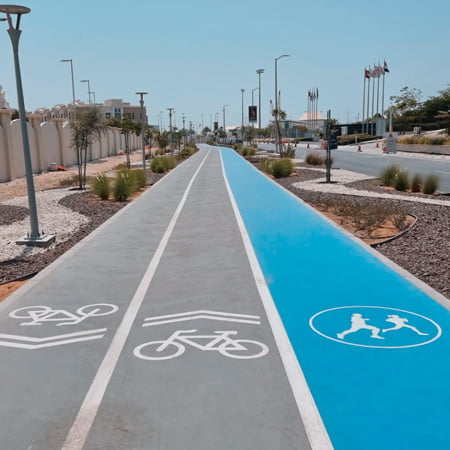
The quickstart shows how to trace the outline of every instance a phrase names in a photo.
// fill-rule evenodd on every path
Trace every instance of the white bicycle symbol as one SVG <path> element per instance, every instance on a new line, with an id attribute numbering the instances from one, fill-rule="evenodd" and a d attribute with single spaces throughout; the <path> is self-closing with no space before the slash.
<path id="1" fill-rule="evenodd" d="M 209 335 L 191 335 L 199 330 L 178 330 L 165 340 L 151 341 L 140 345 L 135 348 L 133 353 L 137 358 L 148 360 L 166 360 L 175 358 L 183 354 L 186 349 L 186 344 L 198 349 L 206 351 L 217 351 L 227 357 L 241 359 L 252 359 L 261 357 L 267 354 L 269 350 L 265 344 L 257 341 L 240 339 L 234 340 L 228 336 L 239 333 L 236 331 L 214 331 L 215 334 Z M 201 344 L 195 341 L 200 340 L 205 341 L 206 338 L 211 340 L 205 344 Z"/>
<path id="2" fill-rule="evenodd" d="M 20 308 L 13 311 L 8 316 L 15 319 L 30 319 L 30 322 L 23 322 L 19 325 L 29 326 L 27 325 L 41 325 L 45 322 L 61 322 L 56 324 L 56 326 L 73 325 L 80 323 L 90 317 L 94 317 L 103 316 L 115 313 L 118 309 L 117 305 L 100 303 L 98 304 L 85 305 L 77 309 L 75 314 L 65 310 L 59 309 L 53 309 L 47 306 L 32 306 Z"/>

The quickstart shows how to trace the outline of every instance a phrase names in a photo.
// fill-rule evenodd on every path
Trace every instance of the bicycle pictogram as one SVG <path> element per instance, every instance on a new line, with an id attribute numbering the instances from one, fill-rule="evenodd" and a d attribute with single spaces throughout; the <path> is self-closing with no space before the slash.
<path id="1" fill-rule="evenodd" d="M 265 356 L 269 350 L 265 344 L 257 341 L 242 339 L 234 339 L 230 336 L 237 334 L 237 331 L 214 331 L 214 334 L 209 335 L 195 334 L 198 330 L 195 329 L 191 330 L 181 330 L 175 331 L 168 339 L 147 342 L 136 347 L 133 352 L 136 357 L 146 360 L 166 360 L 175 358 L 180 356 L 186 351 L 186 347 L 189 346 L 205 351 L 216 351 L 227 357 L 241 359 L 253 359 Z M 205 344 L 205 340 L 209 340 Z"/>
<path id="2" fill-rule="evenodd" d="M 98 304 L 92 304 L 83 306 L 77 309 L 75 313 L 61 309 L 54 309 L 48 306 L 35 306 L 23 307 L 10 312 L 9 317 L 16 319 L 25 319 L 26 321 L 19 323 L 23 326 L 30 326 L 41 325 L 44 323 L 51 322 L 56 323 L 56 326 L 71 325 L 76 325 L 91 317 L 96 317 L 109 315 L 115 313 L 119 307 L 113 304 L 100 303 Z"/>

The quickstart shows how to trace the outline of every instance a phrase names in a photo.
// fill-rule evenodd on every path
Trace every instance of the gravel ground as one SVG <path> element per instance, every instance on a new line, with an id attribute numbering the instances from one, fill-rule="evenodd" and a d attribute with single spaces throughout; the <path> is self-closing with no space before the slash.
<path id="1" fill-rule="evenodd" d="M 361 203 L 361 207 L 371 202 L 392 202 L 399 204 L 418 217 L 418 222 L 412 230 L 395 240 L 377 247 L 380 252 L 444 295 L 450 298 L 450 210 L 448 206 L 402 200 L 401 197 L 409 194 L 400 194 L 400 200 L 395 192 L 395 198 L 372 198 L 352 196 L 357 201 Z M 0 263 L 0 283 L 18 278 L 41 270 L 123 207 L 126 203 L 100 201 L 91 194 L 86 192 L 68 195 L 59 200 L 60 205 L 86 217 L 89 221 L 63 242 L 58 242 L 50 249 L 45 252 L 28 256 L 24 254 L 20 256 Z M 292 186 L 295 184 L 316 179 L 324 175 L 314 170 L 302 169 L 294 176 L 276 181 L 312 205 L 319 204 L 323 196 L 339 199 L 343 193 L 325 193 Z M 27 208 L 4 203 L 0 204 L 0 225 L 10 225 L 26 218 Z M 385 189 L 381 188 L 374 179 L 363 179 L 346 184 L 354 189 L 375 192 L 386 193 Z M 438 196 L 421 196 L 425 200 L 437 199 L 441 201 Z M 157 180 L 155 173 L 152 182 Z"/>

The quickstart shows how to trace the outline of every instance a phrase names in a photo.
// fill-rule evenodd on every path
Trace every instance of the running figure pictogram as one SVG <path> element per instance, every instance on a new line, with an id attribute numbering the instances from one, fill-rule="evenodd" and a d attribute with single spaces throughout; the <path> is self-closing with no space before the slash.
<path id="1" fill-rule="evenodd" d="M 337 334 L 338 339 L 343 339 L 348 334 L 354 333 L 363 329 L 370 330 L 371 332 L 371 338 L 378 339 L 384 339 L 384 337 L 379 336 L 380 328 L 376 327 L 377 326 L 368 325 L 366 322 L 370 320 L 362 317 L 362 314 L 354 313 L 351 317 L 351 325 L 350 329 L 349 329 Z"/>
<path id="2" fill-rule="evenodd" d="M 408 320 L 409 319 L 399 317 L 399 315 L 398 315 L 392 314 L 394 315 L 388 315 L 386 321 L 392 323 L 396 326 L 390 328 L 384 329 L 381 331 L 384 333 L 391 331 L 398 330 L 402 328 L 408 328 L 410 329 L 419 335 L 424 335 L 422 336 L 428 335 L 428 333 L 424 333 L 420 331 L 415 327 L 407 324 Z"/>

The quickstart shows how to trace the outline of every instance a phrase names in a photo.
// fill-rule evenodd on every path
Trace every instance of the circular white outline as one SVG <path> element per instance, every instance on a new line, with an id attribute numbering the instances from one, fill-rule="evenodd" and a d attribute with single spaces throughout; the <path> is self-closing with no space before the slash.
<path id="1" fill-rule="evenodd" d="M 390 307 L 376 306 L 371 306 L 356 305 L 352 306 L 347 306 L 332 308 L 318 312 L 311 317 L 309 321 L 309 324 L 313 331 L 327 339 L 343 344 L 361 347 L 388 349 L 411 348 L 426 345 L 438 339 L 442 334 L 442 329 L 436 322 L 429 318 L 425 316 L 409 311 Z M 436 327 L 438 332 L 436 336 L 430 340 L 422 343 L 412 345 L 402 346 L 377 346 L 358 344 L 348 342 L 331 337 L 324 334 L 314 327 L 313 324 L 314 319 L 320 315 L 327 312 L 342 309 L 349 309 L 352 308 L 363 308 L 382 309 L 386 309 L 396 311 L 403 312 L 417 316 L 430 322 Z"/>

